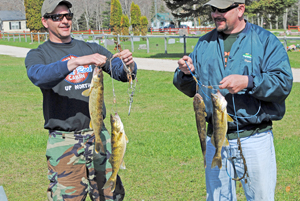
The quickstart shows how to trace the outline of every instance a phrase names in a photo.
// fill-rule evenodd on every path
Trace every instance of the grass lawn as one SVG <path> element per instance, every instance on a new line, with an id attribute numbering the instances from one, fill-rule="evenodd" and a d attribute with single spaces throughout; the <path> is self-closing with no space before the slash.
<path id="1" fill-rule="evenodd" d="M 167 55 L 165 52 L 165 40 L 163 36 L 160 38 L 149 38 L 149 54 L 146 49 L 139 49 L 139 45 L 146 44 L 146 41 L 142 41 L 134 42 L 134 47 L 133 56 L 136 57 L 145 58 L 168 59 L 179 60 L 184 54 L 184 47 L 183 43 L 180 43 L 178 38 L 175 38 L 175 44 L 167 44 Z M 0 45 L 8 45 L 29 48 L 37 48 L 39 44 L 36 42 L 30 44 L 29 40 L 26 43 L 23 37 L 20 43 L 17 39 L 14 43 L 11 38 L 10 42 L 6 40 L 7 41 L 0 40 Z M 300 68 L 300 62 L 299 57 L 300 53 L 299 51 L 291 52 L 289 50 L 288 54 L 292 68 Z M 192 52 L 198 40 L 197 38 L 187 38 L 186 49 L 186 53 L 187 55 Z M 132 52 L 131 41 L 125 41 L 120 43 L 123 49 L 128 49 Z M 114 45 L 107 45 L 107 49 L 115 53 Z M 300 43 L 300 41 L 287 41 L 288 45 Z"/>
<path id="2" fill-rule="evenodd" d="M 119 170 L 126 192 L 125 200 L 139 201 L 144 200 L 205 200 L 205 180 L 202 155 L 195 122 L 192 100 L 181 93 L 172 84 L 173 73 L 138 70 L 138 84 L 130 116 L 127 115 L 128 109 L 127 83 L 114 82 L 118 106 L 117 110 L 124 124 L 126 133 L 129 139 L 125 159 L 127 170 Z M 17 58 L 0 55 L 0 82 L 1 86 L 0 97 L 0 137 L 0 186 L 3 186 L 9 200 L 28 201 L 45 201 L 48 181 L 46 159 L 45 155 L 47 139 L 47 131 L 43 130 L 42 95 L 38 87 L 36 87 L 28 80 L 24 63 L 24 58 Z M 300 95 L 300 83 L 294 83 L 291 94 L 286 101 L 286 114 L 281 121 L 274 122 L 274 132 L 278 174 L 276 190 L 276 200 L 299 200 L 300 194 L 300 151 L 299 147 L 300 135 L 299 121 Z M 111 78 L 105 74 L 104 80 L 107 114 L 111 113 L 113 99 Z M 238 200 L 245 200 L 242 187 L 238 183 L 237 188 Z M 106 127 L 110 130 L 109 118 L 105 120 Z M 286 190 L 288 186 L 291 190 Z"/>

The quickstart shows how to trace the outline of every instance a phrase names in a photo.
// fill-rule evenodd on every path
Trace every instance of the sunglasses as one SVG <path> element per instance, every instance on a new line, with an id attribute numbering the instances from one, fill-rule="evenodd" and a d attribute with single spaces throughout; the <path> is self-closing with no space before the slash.
<path id="1" fill-rule="evenodd" d="M 224 9 L 221 9 L 211 6 L 212 12 L 214 12 L 218 11 L 220 13 L 225 13 L 233 9 L 238 7 L 240 5 L 238 4 L 234 4 L 229 7 Z"/>
<path id="2" fill-rule="evenodd" d="M 53 14 L 49 15 L 51 14 L 47 14 L 43 17 L 46 18 L 50 18 L 54 21 L 62 21 L 65 16 L 67 20 L 72 20 L 73 16 L 73 13 L 67 13 L 65 14 Z"/>

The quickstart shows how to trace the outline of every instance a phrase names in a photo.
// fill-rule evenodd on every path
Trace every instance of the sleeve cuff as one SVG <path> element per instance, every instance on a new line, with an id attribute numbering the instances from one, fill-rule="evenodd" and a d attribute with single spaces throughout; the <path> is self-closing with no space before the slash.
<path id="1" fill-rule="evenodd" d="M 249 90 L 253 88 L 254 87 L 254 83 L 253 82 L 254 78 L 250 75 L 248 75 L 248 82 L 247 89 Z"/>

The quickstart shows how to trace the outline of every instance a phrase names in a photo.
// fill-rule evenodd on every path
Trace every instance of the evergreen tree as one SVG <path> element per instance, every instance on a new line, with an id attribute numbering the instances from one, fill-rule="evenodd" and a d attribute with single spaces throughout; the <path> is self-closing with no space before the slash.
<path id="1" fill-rule="evenodd" d="M 91 31 L 92 30 L 97 30 L 96 16 L 96 12 L 94 11 L 93 15 L 91 17 L 89 23 Z"/>
<path id="2" fill-rule="evenodd" d="M 166 6 L 172 11 L 172 15 L 177 18 L 193 17 L 197 17 L 203 14 L 203 11 L 205 11 L 205 14 L 211 14 L 206 11 L 211 8 L 209 8 L 209 6 L 202 7 L 208 1 L 206 0 L 163 0 L 166 2 Z"/>
<path id="3" fill-rule="evenodd" d="M 140 19 L 141 29 L 141 35 L 143 36 L 147 35 L 147 29 L 148 21 L 146 16 L 142 16 Z M 145 40 L 145 38 L 142 39 Z"/>
<path id="4" fill-rule="evenodd" d="M 86 25 L 85 14 L 83 13 L 78 20 L 79 31 L 80 30 L 86 30 Z"/>
<path id="5" fill-rule="evenodd" d="M 109 9 L 111 6 L 111 1 L 107 1 L 105 2 L 106 4 L 105 8 L 106 7 L 104 10 L 106 10 L 102 12 L 103 24 L 104 25 L 102 25 L 104 29 L 109 29 L 110 27 L 110 9 Z"/>
<path id="6" fill-rule="evenodd" d="M 122 15 L 121 20 L 121 31 L 122 35 L 129 35 L 129 25 L 130 27 L 129 19 L 127 15 Z"/>
<path id="7" fill-rule="evenodd" d="M 112 0 L 111 2 L 110 25 L 113 30 L 113 31 L 115 35 L 120 34 L 121 34 L 121 28 L 120 23 L 121 25 L 122 10 L 121 5 L 119 1 L 120 0 Z"/>
<path id="8" fill-rule="evenodd" d="M 135 35 L 140 35 L 140 24 L 141 12 L 139 6 L 133 2 L 132 2 L 130 10 L 131 18 L 131 23 L 134 36 Z"/>
<path id="9" fill-rule="evenodd" d="M 152 0 L 152 4 L 150 10 L 149 14 L 150 12 L 150 16 L 149 16 L 151 20 L 155 15 L 155 5 L 154 0 Z"/>
<path id="10" fill-rule="evenodd" d="M 41 11 L 42 5 L 44 0 L 25 0 L 24 2 L 26 17 L 27 22 L 27 26 L 32 32 L 45 31 L 45 29 L 41 21 Z"/>

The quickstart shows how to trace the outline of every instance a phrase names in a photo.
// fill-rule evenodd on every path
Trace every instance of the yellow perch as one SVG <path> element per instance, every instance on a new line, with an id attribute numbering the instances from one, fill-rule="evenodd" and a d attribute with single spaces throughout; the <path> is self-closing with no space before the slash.
<path id="1" fill-rule="evenodd" d="M 216 166 L 218 166 L 220 170 L 222 167 L 222 161 L 221 154 L 222 146 L 226 146 L 230 145 L 226 137 L 228 126 L 227 122 L 233 122 L 232 118 L 227 114 L 227 103 L 226 99 L 222 95 L 219 90 L 218 90 L 216 94 L 211 93 L 211 97 L 213 105 L 213 114 L 212 118 L 213 128 L 213 133 L 211 139 L 212 144 L 215 146 L 216 150 L 211 166 L 212 169 Z"/>
<path id="2" fill-rule="evenodd" d="M 101 150 L 101 152 L 105 153 L 104 147 L 100 137 L 101 130 L 103 125 L 103 112 L 104 96 L 103 77 L 103 73 L 101 68 L 95 67 L 93 73 L 93 77 L 92 79 L 90 88 L 82 92 L 83 97 L 84 96 L 89 96 L 89 111 L 91 120 L 90 125 L 90 126 L 93 130 L 95 135 L 95 150 L 98 154 Z"/>
<path id="3" fill-rule="evenodd" d="M 118 114 L 116 112 L 114 116 L 112 114 L 110 115 L 111 127 L 111 141 L 112 153 L 109 159 L 110 164 L 111 162 L 112 168 L 112 174 L 105 184 L 103 188 L 104 189 L 111 187 L 111 192 L 114 192 L 116 186 L 117 174 L 120 168 L 125 169 L 125 164 L 123 160 L 125 154 L 126 148 L 126 144 L 128 143 L 128 139 L 125 133 L 123 124 Z"/>
<path id="4" fill-rule="evenodd" d="M 196 93 L 193 100 L 193 104 L 195 113 L 196 122 L 198 134 L 202 151 L 204 162 L 204 166 L 206 169 L 206 120 L 205 118 L 207 115 L 205 111 L 205 104 L 200 94 Z"/>

